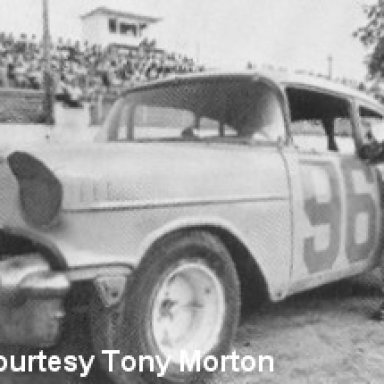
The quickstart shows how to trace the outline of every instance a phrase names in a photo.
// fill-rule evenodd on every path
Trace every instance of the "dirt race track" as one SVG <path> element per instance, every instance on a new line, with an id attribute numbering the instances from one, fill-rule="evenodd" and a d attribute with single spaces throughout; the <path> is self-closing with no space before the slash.
<path id="1" fill-rule="evenodd" d="M 261 373 L 255 372 L 251 374 L 227 372 L 216 376 L 210 380 L 210 384 L 228 384 L 232 383 L 245 384 L 291 384 L 301 383 L 320 384 L 336 383 L 341 384 L 365 383 L 380 384 L 384 383 L 384 324 L 370 319 L 381 301 L 377 274 L 370 274 L 357 278 L 343 281 L 290 298 L 280 304 L 267 304 L 254 311 L 243 320 L 236 337 L 235 348 L 241 355 L 273 355 L 275 365 L 275 373 Z M 79 379 L 77 375 L 71 376 L 60 374 L 20 374 L 16 375 L 0 374 L 0 384 L 110 384 L 108 380 L 94 370 L 88 379 Z M 60 347 L 51 352 L 61 354 L 86 354 L 89 341 L 85 319 L 78 317 L 71 321 L 73 331 L 68 333 Z M 17 351 L 2 347 L 1 353 L 14 353 Z"/>

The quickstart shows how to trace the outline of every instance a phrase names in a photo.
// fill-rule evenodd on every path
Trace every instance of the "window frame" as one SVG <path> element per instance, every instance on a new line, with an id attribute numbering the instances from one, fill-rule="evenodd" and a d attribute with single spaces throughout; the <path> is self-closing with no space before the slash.
<path id="1" fill-rule="evenodd" d="M 287 91 L 289 89 L 294 89 L 316 93 L 322 94 L 326 96 L 338 98 L 346 102 L 347 105 L 349 118 L 351 122 L 352 134 L 352 139 L 354 143 L 355 149 L 355 153 L 359 152 L 358 151 L 359 145 L 359 138 L 357 134 L 357 129 L 358 121 L 356 115 L 356 103 L 355 98 L 347 94 L 326 89 L 319 87 L 315 85 L 311 85 L 296 83 L 284 83 L 283 86 L 284 96 L 286 100 L 287 105 L 288 125 L 288 133 L 290 140 L 290 144 L 294 147 L 300 152 L 308 152 L 322 154 L 334 154 L 343 155 L 343 153 L 338 151 L 334 151 L 328 150 L 325 152 L 318 151 L 311 149 L 305 149 L 297 146 L 294 141 L 294 136 L 292 126 L 292 117 L 291 108 L 289 103 L 289 99 Z M 326 137 L 326 133 L 324 136 Z"/>
<path id="2" fill-rule="evenodd" d="M 277 140 L 250 140 L 249 145 L 281 146 L 288 145 L 289 141 L 287 106 L 284 93 L 278 84 L 267 78 L 256 76 L 249 79 L 249 83 L 255 86 L 261 83 L 268 87 L 274 95 L 279 104 L 284 125 L 283 130 L 283 136 Z M 176 87 L 181 85 L 184 83 L 183 82 L 165 83 L 157 83 L 140 87 L 126 93 L 122 98 L 125 100 L 127 96 L 144 91 L 149 91 L 153 89 L 159 89 L 169 87 Z M 134 111 L 137 105 L 137 103 L 131 105 L 133 112 L 131 114 L 131 118 L 127 123 L 127 141 L 134 141 L 134 118 L 135 114 Z M 202 81 L 208 83 L 219 80 L 216 78 L 208 78 L 203 80 L 199 79 L 193 80 L 191 84 L 197 83 Z M 221 80 L 225 81 L 232 78 L 225 77 Z M 239 79 L 239 81 L 243 81 L 245 79 Z"/>

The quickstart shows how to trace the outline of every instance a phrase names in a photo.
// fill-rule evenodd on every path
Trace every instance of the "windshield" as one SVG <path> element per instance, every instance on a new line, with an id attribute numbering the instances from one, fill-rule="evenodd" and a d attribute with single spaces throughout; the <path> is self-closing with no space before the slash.
<path id="1" fill-rule="evenodd" d="M 284 119 L 279 100 L 274 91 L 268 86 L 262 82 L 255 83 L 248 80 L 230 80 L 222 81 L 204 80 L 168 85 L 130 93 L 124 98 L 118 101 L 112 109 L 105 123 L 101 140 L 108 141 L 206 141 L 210 140 L 221 141 L 251 140 L 262 141 L 276 141 L 285 136 Z"/>

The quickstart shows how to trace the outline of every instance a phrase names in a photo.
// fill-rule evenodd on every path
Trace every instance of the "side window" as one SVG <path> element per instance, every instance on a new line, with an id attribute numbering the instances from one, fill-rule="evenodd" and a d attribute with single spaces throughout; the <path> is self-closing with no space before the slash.
<path id="1" fill-rule="evenodd" d="M 318 91 L 295 88 L 287 88 L 287 95 L 291 113 L 291 130 L 295 145 L 302 151 L 329 152 L 338 152 L 344 154 L 353 154 L 355 151 L 355 145 L 352 132 L 352 124 L 349 101 L 340 97 Z"/>
<path id="2" fill-rule="evenodd" d="M 382 114 L 368 107 L 360 106 L 359 111 L 360 128 L 362 131 L 363 141 L 367 143 L 373 140 L 376 140 L 380 142 L 384 140 L 384 119 Z"/>
<path id="3" fill-rule="evenodd" d="M 194 116 L 192 112 L 182 109 L 167 107 L 147 105 L 136 105 L 134 112 L 134 118 L 133 125 L 134 139 L 139 140 L 151 140 L 168 138 L 169 139 L 176 139 L 181 137 L 183 129 L 186 127 L 192 127 L 194 124 Z"/>
<path id="4" fill-rule="evenodd" d="M 227 124 L 220 123 L 220 121 L 216 119 L 213 119 L 205 117 L 201 117 L 197 122 L 198 130 L 196 134 L 200 137 L 207 137 L 205 138 L 214 137 L 228 137 L 232 136 L 233 137 L 237 135 L 235 129 Z"/>
<path id="5" fill-rule="evenodd" d="M 189 138 L 193 137 L 201 139 L 206 139 L 220 137 L 236 136 L 237 132 L 230 126 L 226 124 L 222 124 L 219 120 L 202 116 L 199 118 L 190 111 L 182 109 L 166 107 L 161 107 L 149 105 L 137 105 L 134 109 L 134 118 L 133 125 L 134 139 L 139 140 L 168 139 Z"/>
<path id="6" fill-rule="evenodd" d="M 285 137 L 286 132 L 284 114 L 278 94 L 268 85 L 261 82 L 255 83 L 246 79 L 231 79 L 227 80 L 213 79 L 214 80 L 189 81 L 129 93 L 125 98 L 115 104 L 104 125 L 106 139 L 110 141 L 154 140 L 189 141 L 213 141 L 218 143 L 251 144 L 258 141 L 267 142 L 277 142 Z"/>

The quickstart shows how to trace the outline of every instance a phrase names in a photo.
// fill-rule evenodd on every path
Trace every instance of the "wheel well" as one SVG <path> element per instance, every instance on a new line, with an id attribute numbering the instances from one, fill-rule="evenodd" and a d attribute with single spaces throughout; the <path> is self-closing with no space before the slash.
<path id="1" fill-rule="evenodd" d="M 224 229 L 216 227 L 209 227 L 204 229 L 219 237 L 228 250 L 236 268 L 239 277 L 241 289 L 242 312 L 246 313 L 255 308 L 255 307 L 268 299 L 268 291 L 265 279 L 257 263 L 249 251 L 239 239 L 231 233 Z"/>
<path id="2" fill-rule="evenodd" d="M 41 239 L 38 235 L 33 234 L 33 235 L 21 230 L 16 230 L 12 228 L 8 228 L 0 230 L 0 261 L 5 257 L 27 254 L 37 252 L 48 262 L 53 270 L 66 270 L 66 264 L 63 257 L 53 244 L 48 243 L 45 239 Z"/>
<path id="3" fill-rule="evenodd" d="M 218 237 L 223 243 L 228 250 L 233 261 L 240 281 L 242 313 L 244 316 L 254 309 L 263 302 L 268 300 L 269 296 L 266 281 L 257 263 L 254 259 L 249 251 L 241 241 L 234 235 L 225 229 L 214 226 L 197 226 L 190 229 L 199 229 L 210 233 Z M 186 229 L 182 231 L 189 231 Z"/>

